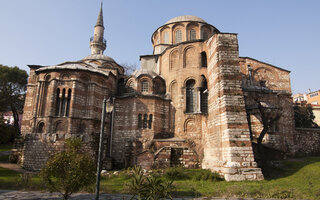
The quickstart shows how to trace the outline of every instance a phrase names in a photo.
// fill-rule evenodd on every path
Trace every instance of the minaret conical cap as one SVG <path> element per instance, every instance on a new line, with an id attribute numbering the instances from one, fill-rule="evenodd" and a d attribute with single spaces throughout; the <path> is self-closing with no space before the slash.
<path id="1" fill-rule="evenodd" d="M 104 27 L 103 22 L 103 14 L 102 5 L 102 1 L 101 3 L 100 12 L 99 13 L 97 21 L 95 26 L 100 26 Z"/>

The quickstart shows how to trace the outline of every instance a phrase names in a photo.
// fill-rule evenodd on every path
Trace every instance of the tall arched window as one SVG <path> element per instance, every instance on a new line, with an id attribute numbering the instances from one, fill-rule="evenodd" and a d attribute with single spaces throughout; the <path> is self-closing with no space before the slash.
<path id="1" fill-rule="evenodd" d="M 164 44 L 168 44 L 169 42 L 169 36 L 168 32 L 164 32 L 163 41 L 164 39 Z"/>
<path id="2" fill-rule="evenodd" d="M 43 133 L 44 131 L 44 122 L 40 122 L 38 126 L 37 132 L 39 133 Z"/>
<path id="3" fill-rule="evenodd" d="M 61 97 L 62 104 L 60 112 L 60 116 L 64 116 L 65 112 L 64 114 L 66 103 L 66 91 L 65 87 L 62 91 L 62 99 Z"/>
<path id="4" fill-rule="evenodd" d="M 148 92 L 149 90 L 149 85 L 148 81 L 144 80 L 146 81 L 142 81 L 141 84 L 141 92 Z"/>
<path id="5" fill-rule="evenodd" d="M 196 95 L 194 89 L 195 81 L 192 79 L 191 79 L 186 82 L 186 111 L 187 113 L 191 113 L 195 112 L 196 108 Z"/>
<path id="6" fill-rule="evenodd" d="M 143 128 L 142 118 L 142 114 L 139 114 L 138 117 L 138 128 L 141 128 L 139 129 Z"/>
<path id="7" fill-rule="evenodd" d="M 55 115 L 58 116 L 59 116 L 60 106 L 60 90 L 61 89 L 57 88 L 56 97 L 56 106 Z"/>
<path id="8" fill-rule="evenodd" d="M 175 36 L 175 43 L 179 43 L 182 42 L 182 33 L 180 29 L 178 29 L 177 31 L 176 29 Z"/>
<path id="9" fill-rule="evenodd" d="M 203 76 L 202 75 L 202 79 L 203 77 L 200 90 L 200 111 L 203 113 L 208 113 L 208 97 L 207 82 L 205 77 Z"/>
<path id="10" fill-rule="evenodd" d="M 202 34 L 202 39 L 207 40 L 208 38 L 208 32 L 207 31 L 203 31 Z"/>
<path id="11" fill-rule="evenodd" d="M 191 39 L 189 40 L 196 40 L 196 31 L 193 29 L 191 29 L 189 33 L 190 34 L 189 38 Z"/>
<path id="12" fill-rule="evenodd" d="M 151 114 L 149 115 L 148 128 L 151 129 L 152 127 L 153 115 Z"/>
<path id="13" fill-rule="evenodd" d="M 143 127 L 145 130 L 148 126 L 148 118 L 147 120 L 148 116 L 147 114 L 144 114 L 143 123 Z"/>
<path id="14" fill-rule="evenodd" d="M 71 97 L 71 89 L 66 90 L 65 88 L 63 89 L 61 93 L 60 94 L 60 90 L 58 87 L 56 95 L 56 106 L 55 115 L 58 116 L 69 116 L 70 105 Z"/>
<path id="15" fill-rule="evenodd" d="M 65 116 L 69 116 L 70 105 L 71 95 L 71 89 L 68 89 L 68 95 L 66 99 L 67 99 L 67 103 L 66 107 Z"/>
<path id="16" fill-rule="evenodd" d="M 201 52 L 201 66 L 203 67 L 207 67 L 207 59 L 206 52 Z"/>

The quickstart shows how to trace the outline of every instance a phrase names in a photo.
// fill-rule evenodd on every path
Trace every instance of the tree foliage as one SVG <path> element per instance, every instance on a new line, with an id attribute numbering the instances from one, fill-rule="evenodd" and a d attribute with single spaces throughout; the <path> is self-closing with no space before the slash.
<path id="1" fill-rule="evenodd" d="M 83 187 L 93 184 L 95 180 L 96 167 L 92 159 L 88 156 L 80 152 L 81 143 L 80 139 L 68 139 L 65 144 L 66 150 L 53 156 L 47 163 L 45 167 L 41 172 L 41 176 L 46 185 L 51 192 L 56 191 L 60 193 L 63 197 L 66 200 L 75 192 L 79 191 Z"/>
<path id="2" fill-rule="evenodd" d="M 314 121 L 315 117 L 312 110 L 312 106 L 310 105 L 303 106 L 295 105 L 294 108 L 294 112 L 295 126 L 299 128 L 311 128 L 318 127 L 318 126 Z"/>
<path id="3" fill-rule="evenodd" d="M 25 94 L 26 91 L 28 74 L 25 70 L 22 70 L 17 67 L 11 67 L 0 65 L 0 111 L 6 111 L 11 110 L 13 114 L 14 120 L 14 125 L 18 133 L 20 133 L 19 126 L 19 111 L 21 112 L 23 109 Z"/>

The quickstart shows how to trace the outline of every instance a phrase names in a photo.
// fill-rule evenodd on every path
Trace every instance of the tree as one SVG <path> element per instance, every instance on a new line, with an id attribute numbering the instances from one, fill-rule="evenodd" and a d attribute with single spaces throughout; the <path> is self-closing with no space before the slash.
<path id="1" fill-rule="evenodd" d="M 318 126 L 314 121 L 315 117 L 314 114 L 312 110 L 312 106 L 310 105 L 303 106 L 295 105 L 294 107 L 294 111 L 295 127 L 302 128 L 311 128 L 318 127 Z"/>
<path id="2" fill-rule="evenodd" d="M 130 63 L 130 64 L 126 62 L 119 64 L 123 67 L 125 71 L 125 75 L 129 76 L 130 75 L 137 69 L 137 65 L 135 62 L 134 64 Z"/>
<path id="3" fill-rule="evenodd" d="M 257 163 L 261 168 L 263 172 L 264 175 L 268 174 L 268 169 L 269 169 L 266 156 L 265 157 L 264 147 L 262 143 L 263 139 L 270 128 L 271 127 L 280 119 L 281 115 L 282 114 L 281 109 L 276 106 L 266 102 L 261 101 L 261 99 L 257 98 L 256 97 L 254 105 L 248 106 L 247 105 L 247 110 L 248 114 L 252 114 L 258 116 L 263 126 L 262 130 L 261 131 L 256 140 L 257 147 L 257 151 L 255 155 Z M 253 140 L 252 130 L 250 133 L 251 140 Z"/>
<path id="4" fill-rule="evenodd" d="M 4 111 L 11 110 L 13 114 L 14 120 L 14 126 L 17 132 L 17 134 L 20 134 L 19 121 L 19 114 L 23 109 L 24 102 L 26 89 L 27 85 L 27 81 L 28 75 L 26 71 L 22 70 L 17 67 L 11 67 L 0 65 L 0 111 Z"/>
<path id="5" fill-rule="evenodd" d="M 66 200 L 75 192 L 79 191 L 83 187 L 93 184 L 95 181 L 96 166 L 91 158 L 80 151 L 81 147 L 81 139 L 67 139 L 65 144 L 66 150 L 59 153 L 53 156 L 47 163 L 45 167 L 41 171 L 41 176 L 46 185 L 51 192 L 56 191 L 60 193 L 63 197 Z"/>

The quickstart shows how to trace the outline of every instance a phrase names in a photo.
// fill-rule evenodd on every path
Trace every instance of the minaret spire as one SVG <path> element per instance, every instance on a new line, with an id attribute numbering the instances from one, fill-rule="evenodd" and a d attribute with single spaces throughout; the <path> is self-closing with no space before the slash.
<path id="1" fill-rule="evenodd" d="M 103 22 L 103 13 L 102 6 L 103 8 L 103 3 L 101 2 L 100 12 L 99 13 L 97 21 L 96 26 L 100 26 L 104 27 Z"/>
<path id="2" fill-rule="evenodd" d="M 91 54 L 103 54 L 103 52 L 106 48 L 106 41 L 104 38 L 104 34 L 103 15 L 103 5 L 101 1 L 101 3 L 100 11 L 99 13 L 96 24 L 94 28 L 94 36 L 90 38 L 90 42 Z"/>

